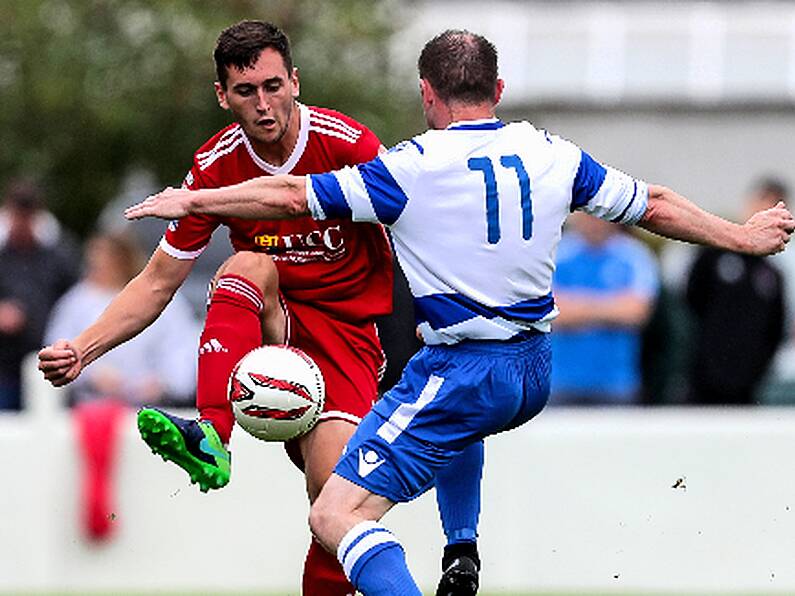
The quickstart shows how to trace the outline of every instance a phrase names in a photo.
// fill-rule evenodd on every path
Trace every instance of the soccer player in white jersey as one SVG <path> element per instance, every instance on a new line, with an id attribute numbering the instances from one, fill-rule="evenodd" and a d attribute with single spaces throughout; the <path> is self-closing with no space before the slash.
<path id="1" fill-rule="evenodd" d="M 557 313 L 551 291 L 555 252 L 567 214 L 576 209 L 607 220 L 636 225 L 671 238 L 753 254 L 771 254 L 783 250 L 795 226 L 795 220 L 782 204 L 755 214 L 742 226 L 709 214 L 668 188 L 643 182 L 601 164 L 573 144 L 522 122 L 506 124 L 494 117 L 504 84 L 498 77 L 496 49 L 484 37 L 464 31 L 446 31 L 426 44 L 418 61 L 423 109 L 431 130 L 400 145 L 374 161 L 328 174 L 258 178 L 229 188 L 194 192 L 169 189 L 128 209 L 127 217 L 157 216 L 167 219 L 197 213 L 257 218 L 289 218 L 310 212 L 315 218 L 346 217 L 359 221 L 378 221 L 390 227 L 397 255 L 414 295 L 419 328 L 427 346 L 407 365 L 400 383 L 386 394 L 363 420 L 309 514 L 312 530 L 326 548 L 336 553 L 353 584 L 365 595 L 419 595 L 398 539 L 377 521 L 396 503 L 412 500 L 431 485 L 435 472 L 469 444 L 527 422 L 545 406 L 549 390 L 549 326 Z"/>

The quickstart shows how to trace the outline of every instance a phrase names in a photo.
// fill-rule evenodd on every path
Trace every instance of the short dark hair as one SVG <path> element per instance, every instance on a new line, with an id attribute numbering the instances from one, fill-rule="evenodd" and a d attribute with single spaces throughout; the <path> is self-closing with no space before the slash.
<path id="1" fill-rule="evenodd" d="M 777 177 L 772 175 L 769 175 L 758 178 L 752 185 L 751 190 L 753 192 L 765 195 L 771 195 L 777 199 L 786 202 L 789 195 L 789 190 L 788 186 L 784 181 Z"/>
<path id="2" fill-rule="evenodd" d="M 276 26 L 269 22 L 245 20 L 223 30 L 218 38 L 213 56 L 215 63 L 218 82 L 225 88 L 228 77 L 227 67 L 233 66 L 241 70 L 251 67 L 257 60 L 264 48 L 271 48 L 277 51 L 281 56 L 288 74 L 292 73 L 293 67 L 289 40 L 286 34 Z"/>
<path id="3" fill-rule="evenodd" d="M 424 47 L 417 62 L 420 77 L 426 80 L 443 101 L 458 101 L 469 104 L 493 100 L 498 77 L 497 52 L 495 46 L 483 36 L 464 30 L 447 30 L 433 38 Z"/>

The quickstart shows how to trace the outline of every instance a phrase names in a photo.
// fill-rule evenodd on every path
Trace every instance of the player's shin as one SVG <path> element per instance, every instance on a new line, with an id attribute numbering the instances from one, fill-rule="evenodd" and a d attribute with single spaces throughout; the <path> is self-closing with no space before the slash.
<path id="1" fill-rule="evenodd" d="M 242 356 L 262 343 L 261 317 L 263 306 L 262 291 L 246 277 L 226 273 L 217 280 L 201 336 L 199 350 L 197 394 L 197 407 L 202 419 L 210 421 L 224 443 L 229 443 L 234 420 L 227 394 L 227 384 L 231 370 Z"/>

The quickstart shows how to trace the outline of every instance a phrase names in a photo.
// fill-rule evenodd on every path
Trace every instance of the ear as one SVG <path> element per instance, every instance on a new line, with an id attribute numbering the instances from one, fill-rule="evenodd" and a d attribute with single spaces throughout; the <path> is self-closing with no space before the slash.
<path id="1" fill-rule="evenodd" d="M 290 77 L 290 82 L 292 86 L 292 91 L 291 93 L 293 98 L 296 99 L 299 97 L 300 91 L 300 84 L 298 72 L 298 68 L 294 68 Z"/>
<path id="2" fill-rule="evenodd" d="M 229 105 L 227 99 L 226 91 L 220 82 L 216 81 L 214 84 L 214 88 L 216 95 L 217 100 L 220 107 L 225 110 L 229 110 Z"/>
<path id="3" fill-rule="evenodd" d="M 421 78 L 419 81 L 421 99 L 422 99 L 423 108 L 427 108 L 433 105 L 436 100 L 436 95 L 432 87 L 426 80 Z"/>
<path id="4" fill-rule="evenodd" d="M 495 93 L 494 104 L 496 105 L 500 102 L 504 89 L 505 84 L 503 79 L 498 78 L 496 84 L 495 89 Z"/>

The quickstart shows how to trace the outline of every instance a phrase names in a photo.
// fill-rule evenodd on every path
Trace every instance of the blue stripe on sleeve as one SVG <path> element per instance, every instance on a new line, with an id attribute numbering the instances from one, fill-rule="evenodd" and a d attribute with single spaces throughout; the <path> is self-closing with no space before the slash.
<path id="1" fill-rule="evenodd" d="M 336 176 L 332 173 L 326 173 L 324 174 L 314 174 L 310 176 L 312 186 L 319 203 L 327 219 L 339 218 L 352 219 L 352 213 Z"/>
<path id="2" fill-rule="evenodd" d="M 530 323 L 541 320 L 554 309 L 554 300 L 551 293 L 543 297 L 526 300 L 509 306 L 491 307 L 483 305 L 470 298 L 458 293 L 451 294 L 436 294 L 415 298 L 414 302 L 416 319 L 417 324 L 428 322 L 432 329 L 442 329 L 473 318 L 479 316 L 489 319 L 500 317 L 505 319 Z"/>
<path id="3" fill-rule="evenodd" d="M 620 215 L 610 220 L 613 223 L 618 223 L 622 221 L 633 204 L 634 200 L 637 195 L 637 181 L 633 179 L 633 194 L 630 200 Z"/>
<path id="4" fill-rule="evenodd" d="M 408 200 L 407 196 L 379 157 L 371 161 L 357 166 L 374 210 L 380 222 L 387 225 L 394 224 L 400 216 Z"/>
<path id="5" fill-rule="evenodd" d="M 573 211 L 586 205 L 598 192 L 606 176 L 606 169 L 592 158 L 587 152 L 581 150 L 581 160 L 574 181 L 572 191 L 572 200 L 570 209 Z"/>

